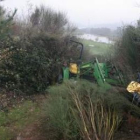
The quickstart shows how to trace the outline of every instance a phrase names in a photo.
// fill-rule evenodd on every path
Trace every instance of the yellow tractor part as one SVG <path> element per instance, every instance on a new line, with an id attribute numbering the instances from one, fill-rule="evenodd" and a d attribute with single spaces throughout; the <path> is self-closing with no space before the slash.
<path id="1" fill-rule="evenodd" d="M 137 92 L 136 93 L 140 94 L 140 83 L 133 81 L 127 86 L 127 91 L 131 93 Z"/>
<path id="2" fill-rule="evenodd" d="M 70 63 L 69 69 L 71 73 L 76 74 L 78 73 L 78 67 L 76 63 Z"/>

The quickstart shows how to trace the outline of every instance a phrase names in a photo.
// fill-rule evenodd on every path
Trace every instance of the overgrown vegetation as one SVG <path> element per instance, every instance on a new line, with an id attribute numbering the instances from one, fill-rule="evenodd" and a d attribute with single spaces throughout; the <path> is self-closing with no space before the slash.
<path id="1" fill-rule="evenodd" d="M 31 37 L 25 38 L 15 42 L 11 41 L 7 51 L 5 52 L 6 57 L 3 57 L 1 61 L 0 70 L 1 71 L 0 76 L 1 82 L 0 80 L 1 86 L 2 87 L 7 88 L 11 90 L 20 90 L 24 92 L 24 93 L 27 92 L 31 94 L 34 94 L 34 92 L 41 92 L 45 91 L 48 85 L 53 84 L 58 81 L 58 77 L 61 71 L 61 67 L 63 66 L 64 62 L 66 62 L 71 58 L 74 53 L 76 53 L 76 48 L 68 44 L 68 39 L 66 38 L 62 39 L 52 38 L 47 36 L 43 34 L 40 34 L 35 37 Z M 10 48 L 11 46 L 11 42 L 12 44 L 12 48 Z"/>
<path id="2" fill-rule="evenodd" d="M 140 49 L 139 51 L 140 39 L 140 31 L 139 20 L 138 23 L 136 26 L 129 25 L 127 26 L 122 29 L 122 36 L 116 44 L 116 60 L 121 67 L 126 73 L 129 80 L 136 79 L 137 72 L 139 72 L 140 71 L 139 62 L 140 58 L 139 55 Z"/>
<path id="3" fill-rule="evenodd" d="M 16 27 L 18 32 L 12 34 L 3 41 L 1 45 L 1 49 L 0 72 L 0 87 L 15 92 L 20 91 L 24 93 L 33 94 L 37 92 L 44 92 L 48 86 L 56 83 L 58 79 L 59 74 L 61 73 L 61 69 L 64 63 L 67 63 L 70 58 L 74 58 L 78 50 L 74 45 L 70 45 L 69 41 L 73 32 L 75 28 L 69 26 L 69 22 L 67 18 L 63 13 L 59 12 L 55 12 L 54 10 L 42 6 L 37 8 L 28 16 L 29 20 L 26 24 L 22 21 L 18 21 L 20 22 L 15 21 L 15 23 L 11 29 L 12 32 Z M 17 23 L 23 22 L 21 25 Z"/>
<path id="4" fill-rule="evenodd" d="M 0 139 L 5 140 L 16 139 L 27 125 L 33 122 L 37 119 L 42 123 L 40 128 L 47 136 L 44 138 L 60 140 L 60 139 L 67 140 L 112 140 L 115 133 L 122 124 L 124 118 L 124 114 L 132 115 L 136 118 L 140 116 L 140 109 L 129 101 L 128 94 L 127 95 L 120 91 L 112 89 L 106 91 L 95 84 L 85 81 L 70 81 L 60 85 L 55 85 L 48 90 L 48 85 L 53 85 L 57 83 L 59 75 L 62 71 L 62 66 L 68 64 L 70 59 L 73 60 L 77 60 L 79 53 L 79 48 L 75 45 L 69 43 L 76 29 L 69 21 L 64 13 L 55 11 L 49 8 L 42 6 L 35 8 L 26 18 L 26 20 L 22 19 L 14 19 L 16 9 L 11 16 L 6 16 L 6 11 L 0 6 L 0 85 L 1 91 L 5 91 L 0 93 Z M 128 70 L 127 75 L 131 78 L 139 69 L 139 23 L 137 27 L 129 26 L 124 28 L 122 37 L 120 41 L 117 45 L 117 53 L 114 59 L 121 66 L 124 71 Z M 98 57 L 102 62 L 105 61 L 104 56 L 109 58 L 113 56 L 107 55 L 112 47 L 103 43 L 96 43 L 92 41 L 83 40 L 85 45 L 94 45 L 89 47 L 84 54 L 83 61 L 90 60 L 94 60 L 89 54 L 95 55 L 92 57 Z M 42 94 L 41 93 L 47 94 L 48 98 L 42 109 L 36 101 L 32 99 L 32 95 Z M 114 57 L 114 47 L 111 52 Z M 43 99 L 38 102 L 42 103 Z M 20 104 L 17 100 L 21 100 Z M 130 95 L 130 101 L 132 98 Z"/>
<path id="5" fill-rule="evenodd" d="M 0 40 L 1 42 L 0 43 L 2 43 L 2 41 L 6 40 L 8 36 L 9 34 L 10 36 L 10 30 L 12 25 L 12 21 L 15 15 L 17 10 L 14 11 L 12 15 L 6 15 L 6 12 L 4 8 L 0 6 Z"/>
<path id="6" fill-rule="evenodd" d="M 109 140 L 113 139 L 114 134 L 119 126 L 120 126 L 122 121 L 124 112 L 129 113 L 137 114 L 139 117 L 140 113 L 139 107 L 135 106 L 124 97 L 123 94 L 113 90 L 109 91 L 104 91 L 104 89 L 98 87 L 98 86 L 86 81 L 82 81 L 74 82 L 76 81 L 67 82 L 60 86 L 53 87 L 49 90 L 50 94 L 49 101 L 45 107 L 46 113 L 46 117 L 50 118 L 48 123 L 51 125 L 45 126 L 47 134 L 47 130 L 54 130 L 55 134 L 53 139 L 74 139 L 97 140 Z"/>

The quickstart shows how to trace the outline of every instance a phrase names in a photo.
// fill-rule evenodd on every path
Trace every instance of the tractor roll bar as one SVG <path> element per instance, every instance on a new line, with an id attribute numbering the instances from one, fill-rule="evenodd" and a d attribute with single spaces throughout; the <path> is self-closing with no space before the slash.
<path id="1" fill-rule="evenodd" d="M 81 50 L 79 58 L 81 60 L 83 52 L 84 45 L 82 43 L 72 40 L 69 41 L 79 44 L 80 46 L 81 44 Z"/>

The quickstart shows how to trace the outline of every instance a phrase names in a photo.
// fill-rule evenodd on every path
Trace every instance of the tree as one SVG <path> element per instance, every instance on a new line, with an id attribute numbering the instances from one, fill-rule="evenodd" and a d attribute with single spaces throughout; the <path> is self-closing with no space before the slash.
<path id="1" fill-rule="evenodd" d="M 62 35 L 67 32 L 71 34 L 76 30 L 76 28 L 70 24 L 70 23 L 67 18 L 65 13 L 59 12 L 57 12 L 50 8 L 48 8 L 44 6 L 39 6 L 41 7 L 36 7 L 36 8 L 32 14 L 31 13 L 30 19 L 31 25 L 32 23 L 32 28 L 36 29 L 37 32 L 44 32 L 48 34 Z"/>
<path id="2" fill-rule="evenodd" d="M 2 8 L 4 7 L 0 6 L 0 40 L 2 40 L 6 38 L 7 36 L 8 35 L 9 35 L 10 28 L 11 22 L 12 21 L 14 16 L 15 16 L 17 10 L 14 11 L 12 15 L 8 15 L 6 18 L 6 11 Z M 1 2 L 3 0 L 0 1 Z"/>
<path id="3" fill-rule="evenodd" d="M 121 39 L 117 42 L 116 49 L 116 60 L 124 70 L 128 77 L 128 79 L 132 80 L 134 76 L 135 78 L 138 71 L 140 71 L 140 53 L 140 32 L 139 21 L 138 24 L 136 27 L 131 25 L 127 26 L 123 29 L 123 33 Z"/>

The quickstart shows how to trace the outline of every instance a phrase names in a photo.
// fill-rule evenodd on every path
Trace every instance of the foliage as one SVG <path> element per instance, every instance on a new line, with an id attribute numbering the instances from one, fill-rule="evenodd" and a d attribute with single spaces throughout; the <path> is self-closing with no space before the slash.
<path id="1" fill-rule="evenodd" d="M 6 16 L 6 12 L 2 6 L 0 6 L 0 41 L 4 41 L 2 40 L 6 39 L 7 36 L 10 35 L 10 28 L 12 24 L 12 21 L 15 15 L 17 10 L 14 11 L 12 15 L 10 15 Z"/>
<path id="2" fill-rule="evenodd" d="M 33 27 L 37 27 L 39 30 L 44 31 L 50 33 L 55 33 L 55 34 L 59 33 L 63 33 L 64 27 L 68 22 L 68 21 L 64 13 L 60 12 L 57 12 L 49 8 L 47 8 L 43 6 L 39 7 L 36 7 L 35 11 L 31 14 L 30 20 L 32 24 Z"/>
<path id="3" fill-rule="evenodd" d="M 62 68 L 63 64 L 68 61 L 71 57 L 74 58 L 75 55 L 78 50 L 76 50 L 76 47 L 72 46 L 68 43 L 66 42 L 70 41 L 66 38 L 59 39 L 51 37 L 49 37 L 43 34 L 40 34 L 34 37 L 27 37 L 18 41 L 16 41 L 10 40 L 8 44 L 7 45 L 7 49 L 4 49 L 2 56 L 0 68 L 0 86 L 6 88 L 10 90 L 20 90 L 29 94 L 33 94 L 36 92 L 41 92 L 45 91 L 48 85 L 49 84 L 53 84 L 58 81 L 57 80 Z"/>
<path id="4" fill-rule="evenodd" d="M 125 72 L 127 71 L 127 73 L 126 73 L 129 80 L 136 79 L 133 77 L 136 77 L 136 73 L 139 71 L 140 71 L 139 63 L 140 57 L 139 55 L 140 51 L 139 47 L 140 45 L 140 28 L 138 24 L 135 28 L 135 26 L 131 26 L 129 25 L 125 27 L 124 27 L 122 36 L 120 40 L 116 44 L 116 60 L 114 61 L 117 61 Z"/>
<path id="5" fill-rule="evenodd" d="M 42 6 L 38 6 L 35 8 L 31 8 L 27 11 L 29 11 L 28 15 L 24 18 L 24 16 L 23 14 L 23 18 L 19 17 L 17 17 L 14 21 L 15 23 L 13 27 L 12 28 L 12 33 L 17 36 L 23 37 L 24 36 L 34 36 L 38 34 L 43 33 L 49 36 L 54 36 L 58 38 L 58 37 L 60 38 L 66 36 L 71 36 L 75 33 L 76 29 L 76 27 L 71 23 L 70 22 L 67 17 L 66 14 L 60 11 L 56 11 L 51 8 L 47 7 L 46 8 L 43 4 Z"/>
<path id="6" fill-rule="evenodd" d="M 49 121 L 47 127 L 45 124 L 43 129 L 50 132 L 49 130 L 53 130 L 53 135 L 56 137 L 52 139 L 71 139 L 76 140 L 79 136 L 78 126 L 76 123 L 76 119 L 73 117 L 70 106 L 71 102 L 71 99 L 68 93 L 69 92 L 67 87 L 63 85 L 59 86 L 53 87 L 50 89 L 50 94 L 48 102 L 45 103 L 44 108 L 45 113 L 45 117 L 49 118 Z"/>
<path id="7" fill-rule="evenodd" d="M 123 113 L 126 112 L 137 113 L 137 115 L 140 115 L 140 111 L 138 107 L 136 107 L 130 102 L 120 93 L 117 92 L 112 90 L 113 91 L 104 91 L 104 89 L 100 88 L 96 85 L 93 85 L 93 84 L 86 81 L 79 81 L 77 82 L 73 81 L 69 81 L 71 82 L 67 82 L 60 86 L 57 86 L 53 87 L 49 90 L 50 94 L 50 98 L 49 102 L 47 102 L 44 108 L 45 108 L 46 112 L 46 117 L 49 117 L 49 125 L 56 133 L 55 137 L 57 138 L 55 139 L 80 139 L 99 140 L 97 139 L 107 140 L 112 139 L 115 132 L 120 125 L 120 123 L 122 120 Z"/>
<path id="8" fill-rule="evenodd" d="M 16 10 L 5 22 L 9 23 L 6 27 L 12 31 L 10 36 L 6 37 L 5 41 L 0 42 L 1 47 L 0 54 L 0 87 L 5 88 L 9 90 L 19 91 L 25 92 L 29 94 L 33 94 L 37 92 L 44 92 L 48 86 L 48 84 L 55 84 L 61 71 L 63 64 L 68 62 L 69 59 L 75 56 L 77 57 L 77 48 L 69 44 L 70 34 L 74 31 L 74 28 L 71 28 L 66 16 L 66 15 L 61 12 L 57 12 L 49 8 L 42 6 L 37 8 L 31 13 L 30 13 L 25 21 L 19 20 L 14 20 L 14 26 L 8 26 L 12 22 L 10 22 L 15 14 Z M 66 36 L 69 31 L 69 36 Z M 1 28 L 4 30 L 4 27 Z"/>

